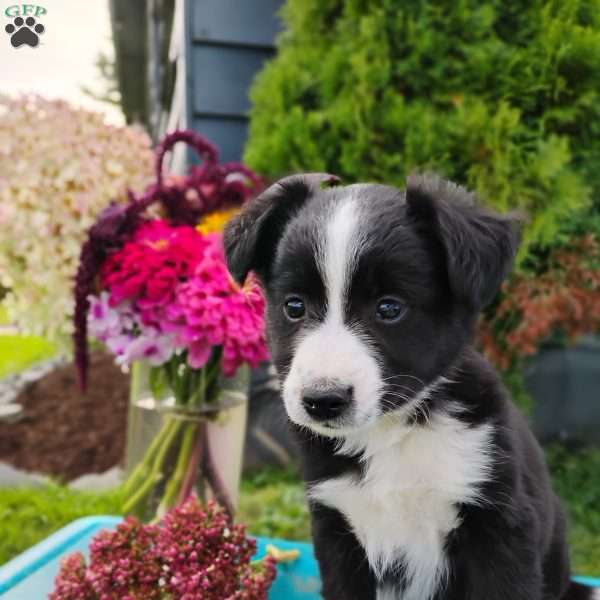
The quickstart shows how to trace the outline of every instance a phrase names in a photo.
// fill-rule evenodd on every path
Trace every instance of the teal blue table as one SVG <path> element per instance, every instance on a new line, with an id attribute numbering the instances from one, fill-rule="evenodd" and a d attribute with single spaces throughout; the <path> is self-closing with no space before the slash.
<path id="1" fill-rule="evenodd" d="M 113 528 L 122 520 L 118 517 L 100 516 L 80 519 L 75 521 L 17 557 L 0 568 L 0 599 L 5 600 L 44 600 L 53 588 L 53 583 L 58 571 L 61 558 L 74 551 L 80 551 L 85 554 L 92 538 L 101 529 Z M 282 550 L 295 549 L 300 550 L 300 558 L 292 563 L 279 565 L 277 577 L 270 594 L 270 600 L 320 600 L 320 584 L 317 565 L 311 544 L 264 538 L 257 538 L 258 546 L 257 557 L 264 556 L 266 545 L 272 543 Z M 600 587 L 600 579 L 578 578 L 578 580 Z"/>

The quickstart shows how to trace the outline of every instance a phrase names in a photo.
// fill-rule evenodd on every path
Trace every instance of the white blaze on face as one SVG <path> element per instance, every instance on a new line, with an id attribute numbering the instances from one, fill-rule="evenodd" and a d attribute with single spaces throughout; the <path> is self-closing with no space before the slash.
<path id="1" fill-rule="evenodd" d="M 345 315 L 350 285 L 366 235 L 361 227 L 360 204 L 350 196 L 341 200 L 326 218 L 318 243 L 317 261 L 326 289 L 327 305 L 325 319 L 322 323 L 302 337 L 295 351 L 290 370 L 283 384 L 283 398 L 290 419 L 298 424 L 310 426 L 322 433 L 333 434 L 331 430 L 313 424 L 301 405 L 303 390 L 316 386 L 323 381 L 334 382 L 342 386 L 352 386 L 354 393 L 352 412 L 353 417 L 347 428 L 352 429 L 373 422 L 378 413 L 378 397 L 382 385 L 380 369 L 372 349 L 359 331 L 345 323 Z M 345 428 L 334 430 L 338 434 L 342 434 Z"/>

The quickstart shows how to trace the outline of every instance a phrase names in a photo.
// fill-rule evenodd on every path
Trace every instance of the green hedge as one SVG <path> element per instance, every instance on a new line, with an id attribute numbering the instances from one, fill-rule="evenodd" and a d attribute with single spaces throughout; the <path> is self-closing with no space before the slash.
<path id="1" fill-rule="evenodd" d="M 484 199 L 499 209 L 520 208 L 530 213 L 524 246 L 550 244 L 560 232 L 560 225 L 586 207 L 600 188 L 600 0 L 427 1 L 367 0 L 288 0 L 283 13 L 288 30 L 280 37 L 279 52 L 258 77 L 253 90 L 250 135 L 245 158 L 252 167 L 272 177 L 299 170 L 331 171 L 349 180 L 378 180 L 403 186 L 407 174 L 414 170 L 433 170 L 476 189 Z"/>

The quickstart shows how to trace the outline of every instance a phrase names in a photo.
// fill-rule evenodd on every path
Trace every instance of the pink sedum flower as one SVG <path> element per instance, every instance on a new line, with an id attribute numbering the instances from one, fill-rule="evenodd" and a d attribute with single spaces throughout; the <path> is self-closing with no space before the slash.
<path id="1" fill-rule="evenodd" d="M 96 597 L 93 589 L 86 572 L 86 564 L 84 556 L 79 551 L 68 556 L 62 560 L 60 573 L 56 579 L 54 592 L 49 595 L 50 600 L 89 600 Z"/>
<path id="2" fill-rule="evenodd" d="M 113 531 L 104 531 L 95 537 L 90 548 L 90 560 L 88 566 L 80 552 L 64 559 L 49 600 L 214 600 L 266 600 L 269 589 L 276 575 L 276 561 L 271 557 L 265 558 L 260 569 L 253 566 L 251 561 L 256 549 L 255 541 L 246 537 L 244 526 L 233 524 L 225 511 L 213 502 L 203 507 L 194 495 L 182 505 L 171 512 L 157 525 L 144 525 L 131 516 Z"/>

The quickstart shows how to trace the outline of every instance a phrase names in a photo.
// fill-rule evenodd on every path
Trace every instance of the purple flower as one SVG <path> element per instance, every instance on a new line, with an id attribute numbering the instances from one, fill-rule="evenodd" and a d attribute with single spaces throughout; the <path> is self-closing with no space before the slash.
<path id="1" fill-rule="evenodd" d="M 88 327 L 91 334 L 104 343 L 115 356 L 117 364 L 128 365 L 139 360 L 144 360 L 155 366 L 159 366 L 170 360 L 177 348 L 175 343 L 176 337 L 173 333 L 161 331 L 155 327 L 146 325 L 139 314 L 135 311 L 130 302 L 123 302 L 115 306 L 111 306 L 109 293 L 104 291 L 98 296 L 89 296 L 90 310 L 88 317 Z"/>
<path id="2" fill-rule="evenodd" d="M 98 339 L 105 342 L 110 338 L 120 334 L 122 328 L 121 319 L 119 312 L 112 308 L 109 303 L 110 294 L 104 290 L 99 296 L 89 296 L 90 309 L 88 315 L 88 328 L 91 334 Z"/>
<path id="3" fill-rule="evenodd" d="M 159 366 L 170 360 L 176 350 L 173 336 L 167 334 L 163 334 L 151 328 L 146 328 L 143 334 L 136 338 L 133 338 L 124 350 L 123 354 L 117 358 L 117 362 L 121 364 L 130 364 L 136 361 L 141 360 L 147 361 L 154 366 Z"/>

